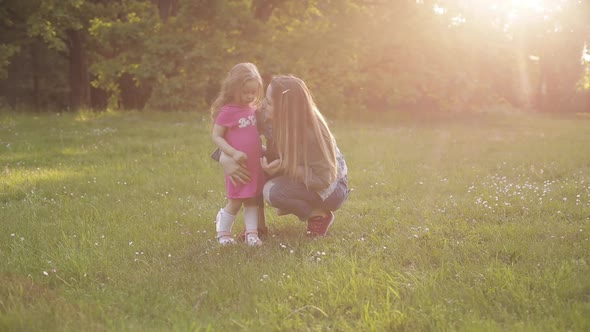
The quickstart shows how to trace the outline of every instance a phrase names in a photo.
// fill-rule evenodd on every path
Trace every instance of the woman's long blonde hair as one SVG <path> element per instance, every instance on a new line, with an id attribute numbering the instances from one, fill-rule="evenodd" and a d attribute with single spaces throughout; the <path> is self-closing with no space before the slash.
<path id="1" fill-rule="evenodd" d="M 259 85 L 259 96 L 255 102 L 258 103 L 262 96 L 262 80 L 257 67 L 252 63 L 246 62 L 237 64 L 232 68 L 222 82 L 220 91 L 217 97 L 211 106 L 210 110 L 212 119 L 215 120 L 221 107 L 229 103 L 234 103 L 238 101 L 242 86 L 248 81 L 255 80 Z"/>
<path id="2" fill-rule="evenodd" d="M 302 80 L 293 76 L 276 76 L 270 81 L 273 112 L 273 136 L 281 161 L 281 168 L 291 179 L 301 181 L 308 186 L 311 175 L 308 158 L 310 151 L 310 144 L 317 144 L 330 170 L 330 183 L 337 178 L 337 166 L 335 141 L 325 119 L 318 109 L 308 88 Z M 304 166 L 304 172 L 303 179 L 299 177 L 297 171 L 298 164 Z"/>

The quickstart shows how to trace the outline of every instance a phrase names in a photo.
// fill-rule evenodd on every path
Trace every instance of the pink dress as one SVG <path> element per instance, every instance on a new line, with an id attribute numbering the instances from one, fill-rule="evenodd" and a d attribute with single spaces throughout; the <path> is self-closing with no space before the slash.
<path id="1" fill-rule="evenodd" d="M 234 186 L 227 175 L 225 177 L 227 198 L 232 199 L 242 199 L 255 197 L 261 194 L 264 183 L 264 174 L 260 164 L 260 159 L 262 156 L 262 148 L 260 136 L 256 124 L 256 116 L 254 107 L 229 104 L 222 107 L 214 123 L 226 128 L 225 139 L 231 146 L 247 155 L 247 168 L 251 176 L 251 180 L 245 184 L 238 183 Z"/>

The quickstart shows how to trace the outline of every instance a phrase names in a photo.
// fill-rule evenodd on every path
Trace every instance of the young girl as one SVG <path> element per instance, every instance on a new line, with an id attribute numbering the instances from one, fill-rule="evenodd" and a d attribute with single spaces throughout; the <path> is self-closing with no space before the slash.
<path id="1" fill-rule="evenodd" d="M 244 184 L 235 182 L 226 174 L 225 179 L 228 204 L 217 213 L 216 221 L 217 241 L 223 245 L 235 242 L 232 236 L 231 229 L 241 206 L 244 205 L 245 232 L 245 240 L 248 245 L 255 246 L 262 244 L 257 232 L 258 222 L 258 203 L 256 197 L 260 195 L 264 184 L 264 175 L 261 169 L 260 160 L 262 153 L 261 139 L 256 125 L 255 104 L 259 101 L 262 94 L 262 79 L 255 65 L 251 63 L 239 63 L 232 68 L 222 83 L 221 90 L 217 98 L 211 107 L 211 112 L 214 123 L 212 135 L 213 141 L 222 152 L 247 169 L 250 175 L 250 181 Z"/>

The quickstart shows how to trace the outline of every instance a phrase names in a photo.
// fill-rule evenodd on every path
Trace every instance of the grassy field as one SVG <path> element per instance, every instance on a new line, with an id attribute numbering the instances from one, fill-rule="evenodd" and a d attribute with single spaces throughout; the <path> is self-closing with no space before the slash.
<path id="1" fill-rule="evenodd" d="M 553 118 L 537 115 L 475 115 L 462 119 L 415 117 L 392 115 L 385 119 L 335 122 L 331 125 L 349 165 L 349 182 L 354 191 L 337 216 L 329 238 L 311 240 L 305 237 L 305 225 L 292 216 L 278 217 L 270 207 L 266 214 L 271 233 L 261 248 L 251 248 L 242 243 L 223 248 L 215 243 L 213 218 L 224 202 L 222 169 L 207 157 L 212 150 L 207 119 L 188 113 L 122 113 L 22 114 L 0 113 L 0 331 L 276 331 L 590 331 L 590 123 L 589 117 Z M 243 231 L 243 219 L 239 216 L 233 232 Z"/>

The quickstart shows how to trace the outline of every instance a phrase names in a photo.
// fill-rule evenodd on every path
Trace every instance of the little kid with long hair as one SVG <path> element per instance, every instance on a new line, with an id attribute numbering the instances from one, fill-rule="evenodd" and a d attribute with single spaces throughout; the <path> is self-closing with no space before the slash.
<path id="1" fill-rule="evenodd" d="M 264 175 L 260 163 L 262 155 L 262 146 L 260 136 L 256 124 L 255 106 L 259 101 L 262 95 L 262 80 L 257 68 L 253 63 L 239 63 L 232 68 L 222 83 L 220 92 L 210 109 L 214 123 L 212 133 L 212 140 L 222 152 L 247 169 L 251 177 L 250 181 L 244 184 L 235 182 L 226 173 L 225 180 L 226 185 L 227 205 L 217 213 L 216 221 L 217 240 L 221 245 L 235 243 L 231 231 L 233 224 L 242 205 L 245 222 L 245 241 L 249 246 L 260 246 L 262 242 L 258 236 L 258 201 L 257 197 L 261 194 L 264 183 Z"/>

